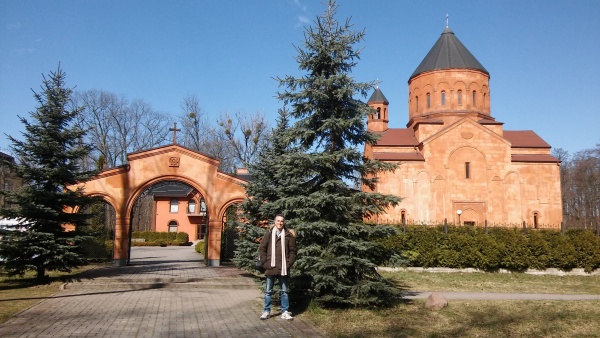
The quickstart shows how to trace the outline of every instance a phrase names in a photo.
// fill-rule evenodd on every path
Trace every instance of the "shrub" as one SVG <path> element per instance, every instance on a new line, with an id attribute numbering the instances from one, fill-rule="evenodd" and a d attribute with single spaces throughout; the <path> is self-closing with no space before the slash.
<path id="1" fill-rule="evenodd" d="M 195 246 L 195 251 L 204 255 L 204 249 L 205 247 L 204 240 L 201 240 L 197 242 Z"/>
<path id="2" fill-rule="evenodd" d="M 569 230 L 564 235 L 558 231 L 542 230 L 529 230 L 525 232 L 520 228 L 489 228 L 487 235 L 482 228 L 464 227 L 448 227 L 448 233 L 444 232 L 444 226 L 408 226 L 406 233 L 399 233 L 376 241 L 378 249 L 387 257 L 383 262 L 390 266 L 415 266 L 426 267 L 475 268 L 487 271 L 494 271 L 501 268 L 513 271 L 523 271 L 530 268 L 537 269 L 557 268 L 566 271 L 576 268 L 583 268 L 587 273 L 600 268 L 600 239 L 590 230 Z"/>
<path id="3" fill-rule="evenodd" d="M 132 246 L 155 246 L 178 245 L 186 245 L 189 241 L 189 235 L 184 232 L 164 232 L 142 231 L 137 231 L 132 233 L 132 238 L 140 238 L 145 239 L 145 242 L 132 242 Z"/>

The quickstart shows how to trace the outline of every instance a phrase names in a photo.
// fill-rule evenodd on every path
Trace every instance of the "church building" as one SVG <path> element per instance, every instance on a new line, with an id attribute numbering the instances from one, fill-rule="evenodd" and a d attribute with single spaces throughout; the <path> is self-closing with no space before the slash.
<path id="1" fill-rule="evenodd" d="M 560 161 L 550 154 L 551 146 L 532 130 L 505 130 L 503 124 L 491 115 L 489 73 L 459 40 L 448 26 L 408 80 L 408 121 L 405 128 L 389 128 L 389 102 L 378 87 L 367 102 L 375 111 L 367 118 L 368 129 L 382 135 L 375 145 L 365 147 L 365 157 L 398 164 L 396 171 L 378 173 L 377 192 L 399 196 L 402 200 L 399 205 L 374 219 L 375 223 L 441 224 L 445 221 L 452 224 L 483 226 L 525 226 L 533 228 L 559 228 L 562 220 L 560 173 Z"/>

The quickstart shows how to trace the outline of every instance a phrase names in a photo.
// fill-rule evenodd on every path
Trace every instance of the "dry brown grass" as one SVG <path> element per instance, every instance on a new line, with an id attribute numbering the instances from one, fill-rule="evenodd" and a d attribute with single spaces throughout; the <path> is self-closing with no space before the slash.
<path id="1" fill-rule="evenodd" d="M 306 318 L 314 322 L 323 332 L 332 337 L 598 337 L 600 326 L 598 319 L 600 315 L 600 301 L 451 301 L 448 307 L 440 311 L 431 311 L 424 308 L 424 299 L 402 303 L 390 309 L 376 310 L 334 310 L 312 309 L 306 312 Z"/>
<path id="2" fill-rule="evenodd" d="M 429 311 L 424 306 L 424 300 L 404 300 L 392 308 L 371 310 L 365 309 L 335 310 L 322 309 L 312 306 L 302 316 L 315 324 L 330 337 L 598 337 L 600 332 L 600 301 L 464 301 L 452 300 L 446 308 L 440 311 Z M 600 276 L 539 276 L 519 274 L 463 273 L 430 273 L 396 272 L 383 274 L 405 290 L 538 293 L 600 294 Z"/>
<path id="3" fill-rule="evenodd" d="M 402 289 L 421 291 L 454 291 L 477 292 L 503 292 L 526 293 L 585 294 L 600 294 L 600 275 L 586 276 L 531 275 L 522 273 L 462 273 L 458 272 L 448 273 L 414 272 L 381 272 L 383 276 L 392 280 Z"/>

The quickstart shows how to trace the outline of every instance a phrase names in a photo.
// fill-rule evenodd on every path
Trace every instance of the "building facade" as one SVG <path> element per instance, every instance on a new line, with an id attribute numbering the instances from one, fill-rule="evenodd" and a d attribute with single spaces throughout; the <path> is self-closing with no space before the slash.
<path id="1" fill-rule="evenodd" d="M 365 155 L 370 158 L 397 163 L 395 172 L 378 173 L 377 192 L 396 195 L 402 198 L 401 203 L 373 221 L 380 223 L 406 223 L 439 224 L 444 222 L 467 225 L 520 226 L 524 225 L 534 228 L 559 228 L 562 218 L 560 175 L 560 161 L 550 154 L 551 146 L 531 130 L 504 130 L 503 124 L 491 116 L 489 73 L 447 27 L 408 80 L 408 121 L 405 128 L 389 128 L 389 102 L 378 87 L 367 102 L 376 111 L 368 117 L 368 129 L 382 135 L 375 146 L 365 146 Z"/>

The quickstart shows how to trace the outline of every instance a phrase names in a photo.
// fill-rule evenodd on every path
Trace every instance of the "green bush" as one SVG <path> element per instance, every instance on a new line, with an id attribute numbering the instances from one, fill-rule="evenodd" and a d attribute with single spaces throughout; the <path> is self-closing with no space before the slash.
<path id="1" fill-rule="evenodd" d="M 375 241 L 379 249 L 386 255 L 385 264 L 393 266 L 443 267 L 454 268 L 475 268 L 487 271 L 502 269 L 514 271 L 523 271 L 529 269 L 539 269 L 556 268 L 566 271 L 576 268 L 583 268 L 587 273 L 600 268 L 600 238 L 591 231 L 583 230 L 570 230 L 563 234 L 557 231 L 545 230 L 524 230 L 520 228 L 489 228 L 487 234 L 483 228 L 449 226 L 446 234 L 444 226 L 408 226 L 406 231 Z"/>
<path id="2" fill-rule="evenodd" d="M 132 238 L 138 238 L 145 239 L 145 242 L 132 242 L 132 246 L 163 246 L 170 245 L 172 246 L 185 245 L 189 243 L 189 235 L 184 232 L 164 232 L 142 231 L 137 231 L 132 233 Z"/>
<path id="3" fill-rule="evenodd" d="M 197 242 L 195 246 L 195 251 L 204 255 L 204 251 L 205 245 L 203 240 L 201 240 Z"/>

